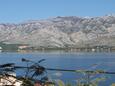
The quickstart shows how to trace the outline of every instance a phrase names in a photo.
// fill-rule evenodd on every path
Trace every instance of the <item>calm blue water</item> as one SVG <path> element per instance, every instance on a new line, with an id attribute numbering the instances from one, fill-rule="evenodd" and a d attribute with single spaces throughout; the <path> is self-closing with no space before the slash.
<path id="1" fill-rule="evenodd" d="M 10 53 L 6 52 L 8 53 L 0 53 L 0 64 L 2 64 L 12 62 L 17 64 L 18 65 L 25 65 L 25 64 L 21 62 L 21 58 L 25 58 L 35 61 L 37 61 L 41 59 L 46 59 L 46 61 L 41 63 L 41 65 L 42 65 L 49 68 L 55 68 L 70 69 L 91 70 L 97 70 L 97 69 L 108 71 L 115 71 L 115 53 L 77 53 L 73 52 L 75 53 L 70 52 L 72 53 L 64 52 L 57 52 L 59 53 L 52 52 L 48 52 L 40 53 L 42 52 L 25 53 L 26 54 L 22 53 Z M 46 71 L 48 72 L 48 76 L 49 76 L 55 80 L 58 79 L 60 79 L 66 82 L 69 82 L 76 83 L 76 81 L 82 77 L 84 78 L 85 76 L 85 74 L 74 73 L 66 72 L 56 72 Z M 93 80 L 100 77 L 105 77 L 108 78 L 104 81 L 101 81 L 100 84 L 100 86 L 110 86 L 111 83 L 115 82 L 115 75 L 105 75 L 101 74 L 103 75 L 92 76 L 91 75 L 92 79 Z"/>

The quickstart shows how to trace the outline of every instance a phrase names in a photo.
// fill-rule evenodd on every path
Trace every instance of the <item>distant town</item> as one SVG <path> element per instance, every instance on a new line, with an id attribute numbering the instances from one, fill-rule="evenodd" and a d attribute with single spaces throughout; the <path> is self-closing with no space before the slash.
<path id="1" fill-rule="evenodd" d="M 73 48 L 75 47 L 61 48 L 46 48 L 42 47 L 40 48 L 32 47 L 27 44 L 8 44 L 1 42 L 0 43 L 0 50 L 1 52 L 10 51 L 18 51 L 18 52 L 22 50 L 38 50 L 42 51 L 47 50 L 63 50 L 70 51 L 74 52 L 72 51 L 77 52 L 114 52 L 115 50 L 115 46 L 91 46 L 83 47 L 79 47 Z"/>

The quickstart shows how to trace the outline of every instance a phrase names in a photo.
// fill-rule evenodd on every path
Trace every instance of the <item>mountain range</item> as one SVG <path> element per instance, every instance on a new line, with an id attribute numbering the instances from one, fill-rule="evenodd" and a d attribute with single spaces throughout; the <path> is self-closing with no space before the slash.
<path id="1" fill-rule="evenodd" d="M 7 23 L 5 24 L 1 23 L 0 26 L 0 42 L 3 42 L 7 44 L 27 44 L 32 47 L 41 48 L 41 47 L 46 48 L 64 48 L 71 47 L 77 48 L 77 47 L 96 46 L 115 46 L 115 16 L 113 15 L 105 15 L 107 16 L 95 17 L 86 17 L 68 16 L 58 16 L 54 18 L 52 18 L 41 20 L 32 20 L 24 22 L 17 24 L 11 24 Z"/>

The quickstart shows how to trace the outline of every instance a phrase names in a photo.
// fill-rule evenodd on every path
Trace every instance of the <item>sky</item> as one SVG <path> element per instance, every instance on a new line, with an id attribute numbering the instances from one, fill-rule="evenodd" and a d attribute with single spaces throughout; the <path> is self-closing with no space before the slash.
<path id="1" fill-rule="evenodd" d="M 45 19 L 54 17 L 59 16 L 78 16 L 82 17 L 89 16 L 89 17 L 102 16 L 109 14 L 115 14 L 115 0 L 0 0 L 0 23 L 16 23 L 28 20 L 34 20 Z"/>

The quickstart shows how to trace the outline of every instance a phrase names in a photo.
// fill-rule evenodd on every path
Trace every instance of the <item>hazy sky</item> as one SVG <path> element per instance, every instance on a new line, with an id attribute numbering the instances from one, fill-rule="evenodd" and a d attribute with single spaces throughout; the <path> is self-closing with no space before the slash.
<path id="1" fill-rule="evenodd" d="M 102 16 L 108 14 L 115 13 L 115 0 L 0 0 L 0 22 L 11 22 L 9 23 L 15 22 L 19 22 L 27 20 L 30 20 L 44 19 L 57 16 Z"/>

